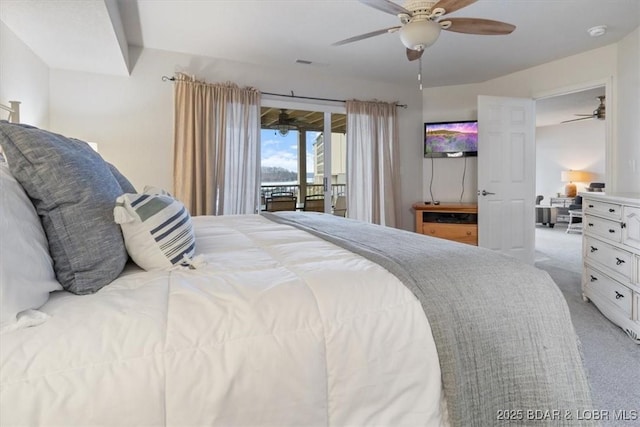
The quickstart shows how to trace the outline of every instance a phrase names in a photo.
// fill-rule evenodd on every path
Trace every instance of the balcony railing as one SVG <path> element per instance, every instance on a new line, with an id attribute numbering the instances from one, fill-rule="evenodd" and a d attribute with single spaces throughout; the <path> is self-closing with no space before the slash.
<path id="1" fill-rule="evenodd" d="M 270 197 L 272 193 L 287 192 L 293 193 L 296 197 L 299 203 L 302 203 L 304 199 L 301 189 L 301 185 L 297 184 L 277 184 L 273 185 L 261 185 L 261 203 L 264 204 L 266 198 Z M 323 194 L 323 184 L 305 184 L 305 195 L 310 195 Z M 338 195 L 345 195 L 346 188 L 346 184 L 331 184 L 331 195 L 332 201 L 335 201 Z"/>

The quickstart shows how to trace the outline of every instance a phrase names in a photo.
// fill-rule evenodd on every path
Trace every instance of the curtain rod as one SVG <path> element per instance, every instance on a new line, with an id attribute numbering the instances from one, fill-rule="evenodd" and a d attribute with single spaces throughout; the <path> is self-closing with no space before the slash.
<path id="1" fill-rule="evenodd" d="M 291 90 L 291 95 L 274 93 L 265 92 L 261 92 L 262 94 L 267 95 L 283 97 L 300 99 L 317 100 L 322 101 L 339 102 L 344 103 L 347 101 L 345 100 L 334 99 L 315 97 L 299 96 L 294 94 Z M 396 102 L 395 106 L 407 109 L 407 104 L 397 104 Z"/>
<path id="2" fill-rule="evenodd" d="M 261 92 L 261 94 L 275 96 L 291 98 L 313 100 L 345 103 L 347 101 L 345 100 L 314 97 L 303 96 L 295 95 L 292 90 L 290 95 L 266 92 Z M 162 76 L 162 81 L 176 81 L 175 77 Z M 407 104 L 394 104 L 398 107 L 407 109 Z"/>

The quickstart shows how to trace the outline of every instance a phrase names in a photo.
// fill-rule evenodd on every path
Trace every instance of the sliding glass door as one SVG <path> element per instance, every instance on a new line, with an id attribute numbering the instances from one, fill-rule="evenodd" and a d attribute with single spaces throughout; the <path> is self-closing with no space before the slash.
<path id="1" fill-rule="evenodd" d="M 343 107 L 312 106 L 272 101 L 263 101 L 261 112 L 261 197 L 262 205 L 266 206 L 266 200 L 274 194 L 292 194 L 296 199 L 298 209 L 316 210 L 344 216 L 346 211 L 346 118 Z"/>

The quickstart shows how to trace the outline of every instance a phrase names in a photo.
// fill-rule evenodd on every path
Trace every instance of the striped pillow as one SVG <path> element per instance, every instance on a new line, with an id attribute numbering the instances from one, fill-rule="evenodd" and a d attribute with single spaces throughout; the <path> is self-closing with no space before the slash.
<path id="1" fill-rule="evenodd" d="M 194 256 L 195 246 L 195 238 L 190 215 L 182 203 L 165 194 L 131 194 L 127 193 L 117 198 L 114 213 L 115 222 L 121 225 L 127 251 L 135 263 L 145 270 L 164 270 L 183 263 L 184 259 L 190 260 Z"/>

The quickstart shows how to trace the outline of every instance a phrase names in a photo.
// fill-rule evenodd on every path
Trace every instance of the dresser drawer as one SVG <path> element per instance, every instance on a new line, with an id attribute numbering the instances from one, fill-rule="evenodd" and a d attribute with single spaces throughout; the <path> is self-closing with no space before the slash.
<path id="1" fill-rule="evenodd" d="M 587 265 L 585 268 L 585 287 L 596 295 L 619 308 L 624 314 L 624 316 L 630 319 L 632 315 L 633 293 L 630 289 L 601 272 Z"/>
<path id="2" fill-rule="evenodd" d="M 595 234 L 618 243 L 620 243 L 622 238 L 622 230 L 620 222 L 613 221 L 589 215 L 584 218 L 585 219 L 583 228 L 585 232 Z"/>
<path id="3" fill-rule="evenodd" d="M 634 257 L 631 253 L 593 238 L 589 236 L 585 236 L 584 255 L 586 260 L 592 260 L 623 276 L 631 282 L 633 279 L 633 271 Z"/>
<path id="4" fill-rule="evenodd" d="M 477 245 L 477 241 L 478 233 L 476 224 L 454 224 L 432 223 L 423 223 L 422 230 L 422 234 L 431 236 L 470 244 Z"/>
<path id="5" fill-rule="evenodd" d="M 622 205 L 613 203 L 598 201 L 589 199 L 582 202 L 584 203 L 583 208 L 585 213 L 587 214 L 591 213 L 605 217 L 618 220 L 622 218 Z"/>

